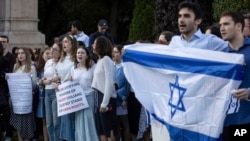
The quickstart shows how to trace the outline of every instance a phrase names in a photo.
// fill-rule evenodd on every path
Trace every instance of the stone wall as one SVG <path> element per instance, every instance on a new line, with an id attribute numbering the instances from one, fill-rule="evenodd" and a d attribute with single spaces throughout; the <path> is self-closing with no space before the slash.
<path id="1" fill-rule="evenodd" d="M 9 38 L 11 47 L 18 46 L 16 47 L 21 47 L 42 48 L 46 47 L 45 42 L 45 36 L 41 33 L 38 30 L 38 21 L 39 23 L 38 14 L 38 1 L 36 0 L 0 0 L 0 35 L 7 35 Z"/>

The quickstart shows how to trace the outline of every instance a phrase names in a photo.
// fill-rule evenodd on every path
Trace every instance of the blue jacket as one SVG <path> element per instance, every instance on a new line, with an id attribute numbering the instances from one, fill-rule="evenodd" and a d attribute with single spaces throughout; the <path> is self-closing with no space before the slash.
<path id="1" fill-rule="evenodd" d="M 125 100 L 127 100 L 127 98 L 129 94 L 129 84 L 126 78 L 125 77 L 123 70 L 123 68 L 121 64 L 117 64 L 119 65 L 115 65 L 115 82 L 117 86 L 117 106 L 121 106 L 122 105 L 122 101 Z"/>
<path id="2" fill-rule="evenodd" d="M 249 112 L 250 105 L 250 101 L 242 100 L 240 100 L 240 107 L 238 112 L 236 113 L 227 115 L 227 116 L 224 123 L 225 126 L 234 125 L 245 124 L 250 123 L 250 110 Z M 242 82 L 239 88 L 249 88 L 250 86 L 250 54 L 249 56 L 250 50 L 250 38 L 246 37 L 244 39 L 244 44 L 240 49 L 236 51 L 231 49 L 229 52 L 235 53 L 242 54 L 244 55 L 245 69 L 245 74 Z"/>

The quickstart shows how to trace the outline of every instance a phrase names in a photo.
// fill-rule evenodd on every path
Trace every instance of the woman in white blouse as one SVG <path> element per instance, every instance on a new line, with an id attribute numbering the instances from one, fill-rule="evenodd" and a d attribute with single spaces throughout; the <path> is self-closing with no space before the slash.
<path id="1" fill-rule="evenodd" d="M 60 81 L 60 83 L 63 83 L 67 81 L 69 77 L 71 68 L 74 66 L 75 56 L 77 48 L 78 47 L 76 38 L 71 35 L 68 35 L 64 37 L 62 41 L 62 47 L 63 51 L 61 55 L 60 59 L 56 67 L 56 72 L 58 75 L 52 79 L 55 81 Z M 60 121 L 59 138 L 63 140 L 71 141 L 75 141 L 75 126 L 74 113 L 70 114 L 69 114 L 61 116 Z"/>
<path id="2" fill-rule="evenodd" d="M 42 80 L 42 82 L 45 86 L 45 101 L 44 99 L 45 105 L 45 112 L 46 124 L 48 133 L 49 141 L 58 141 L 59 139 L 59 119 L 57 115 L 57 103 L 56 98 L 55 85 L 56 81 L 52 78 L 56 76 L 56 72 L 55 69 L 60 57 L 61 52 L 62 48 L 62 45 L 60 44 L 55 43 L 51 48 L 52 59 L 48 60 L 45 65 L 44 68 L 44 77 Z"/>
<path id="3" fill-rule="evenodd" d="M 32 138 L 34 136 L 34 132 L 36 129 L 35 119 L 34 115 L 33 110 L 29 113 L 25 114 L 17 114 L 12 112 L 10 120 L 10 124 L 17 130 L 18 140 L 20 141 L 24 140 L 28 140 Z M 28 48 L 19 48 L 18 51 L 16 63 L 14 66 L 13 72 L 16 73 L 30 73 L 30 74 L 32 81 L 33 88 L 35 88 L 36 84 L 36 76 L 37 76 L 35 67 L 32 64 L 32 63 L 29 50 Z"/>
<path id="4" fill-rule="evenodd" d="M 112 54 L 112 46 L 110 42 L 106 37 L 101 36 L 96 38 L 93 45 L 93 49 L 94 53 L 98 56 L 98 60 L 94 71 L 94 75 L 93 79 L 92 86 L 95 90 L 95 118 L 96 126 L 98 134 L 100 137 L 101 141 L 105 141 L 107 140 L 111 141 L 115 141 L 115 135 L 117 135 L 117 127 L 116 106 L 116 97 L 117 97 L 115 89 L 114 74 L 114 66 L 113 62 L 111 58 Z"/>
<path id="5" fill-rule="evenodd" d="M 99 140 L 97 134 L 95 126 L 94 115 L 94 91 L 91 87 L 92 82 L 93 78 L 93 73 L 95 66 L 95 65 L 91 59 L 90 54 L 90 53 L 86 47 L 79 47 L 77 50 L 75 64 L 71 69 L 71 74 L 70 79 L 76 81 L 78 81 L 82 88 L 87 100 L 89 107 L 85 109 L 75 112 L 75 140 L 78 141 L 97 141 Z"/>

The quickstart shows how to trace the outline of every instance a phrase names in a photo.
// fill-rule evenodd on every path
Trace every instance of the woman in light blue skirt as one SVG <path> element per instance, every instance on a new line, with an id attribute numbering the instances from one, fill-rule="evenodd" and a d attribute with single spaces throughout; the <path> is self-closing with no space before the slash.
<path id="1" fill-rule="evenodd" d="M 60 58 L 60 59 L 57 64 L 55 69 L 57 75 L 51 79 L 53 80 L 53 81 L 63 83 L 67 81 L 68 81 L 69 76 L 71 67 L 74 66 L 75 57 L 75 53 L 77 49 L 78 45 L 76 38 L 71 35 L 68 35 L 64 37 L 62 41 L 62 52 Z M 61 140 L 70 141 L 76 141 L 74 137 L 75 129 L 74 113 L 70 113 L 65 115 L 60 116 L 60 120 L 59 137 Z M 59 83 L 58 83 L 55 85 L 55 89 L 57 90 L 59 85 Z"/>
<path id="2" fill-rule="evenodd" d="M 95 126 L 94 115 L 94 91 L 91 87 L 92 82 L 93 78 L 93 73 L 95 66 L 93 62 L 90 57 L 90 53 L 86 47 L 80 47 L 77 49 L 75 65 L 71 68 L 70 79 L 76 81 L 78 81 L 81 86 L 83 90 L 83 95 L 86 96 L 86 97 L 89 107 L 76 112 L 75 115 L 75 140 L 78 141 L 99 141 L 96 130 Z"/>
<path id="3" fill-rule="evenodd" d="M 94 106 L 94 96 L 92 91 L 91 94 L 86 96 L 87 101 L 88 101 L 89 106 L 90 107 L 83 110 L 81 110 L 75 113 L 75 137 L 76 141 L 99 141 L 96 131 L 93 112 Z"/>

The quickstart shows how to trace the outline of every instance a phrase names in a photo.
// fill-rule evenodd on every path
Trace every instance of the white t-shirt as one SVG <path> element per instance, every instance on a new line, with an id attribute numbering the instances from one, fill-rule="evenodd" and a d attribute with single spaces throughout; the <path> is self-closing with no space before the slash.
<path id="1" fill-rule="evenodd" d="M 70 73 L 71 67 L 74 66 L 74 62 L 71 61 L 70 56 L 71 55 L 67 54 L 62 62 L 59 60 L 58 64 L 56 66 L 56 73 L 58 73 L 58 75 L 59 75 L 61 79 L 61 83 L 65 82 L 69 77 Z"/>
<path id="2" fill-rule="evenodd" d="M 56 76 L 55 70 L 56 64 L 57 63 L 53 63 L 53 59 L 51 59 L 47 61 L 44 67 L 44 76 L 47 80 L 51 80 L 54 76 Z M 45 85 L 45 89 L 54 89 L 54 83 L 50 83 L 52 84 Z"/>
<path id="3" fill-rule="evenodd" d="M 93 79 L 93 74 L 95 67 L 95 65 L 92 66 L 92 67 L 87 70 L 86 68 L 82 69 L 76 68 L 73 66 L 71 69 L 71 73 L 70 75 L 72 76 L 73 80 L 75 80 L 79 82 L 82 87 L 85 94 L 86 95 L 88 95 L 92 93 L 93 92 L 93 88 L 92 90 L 91 86 Z"/>

